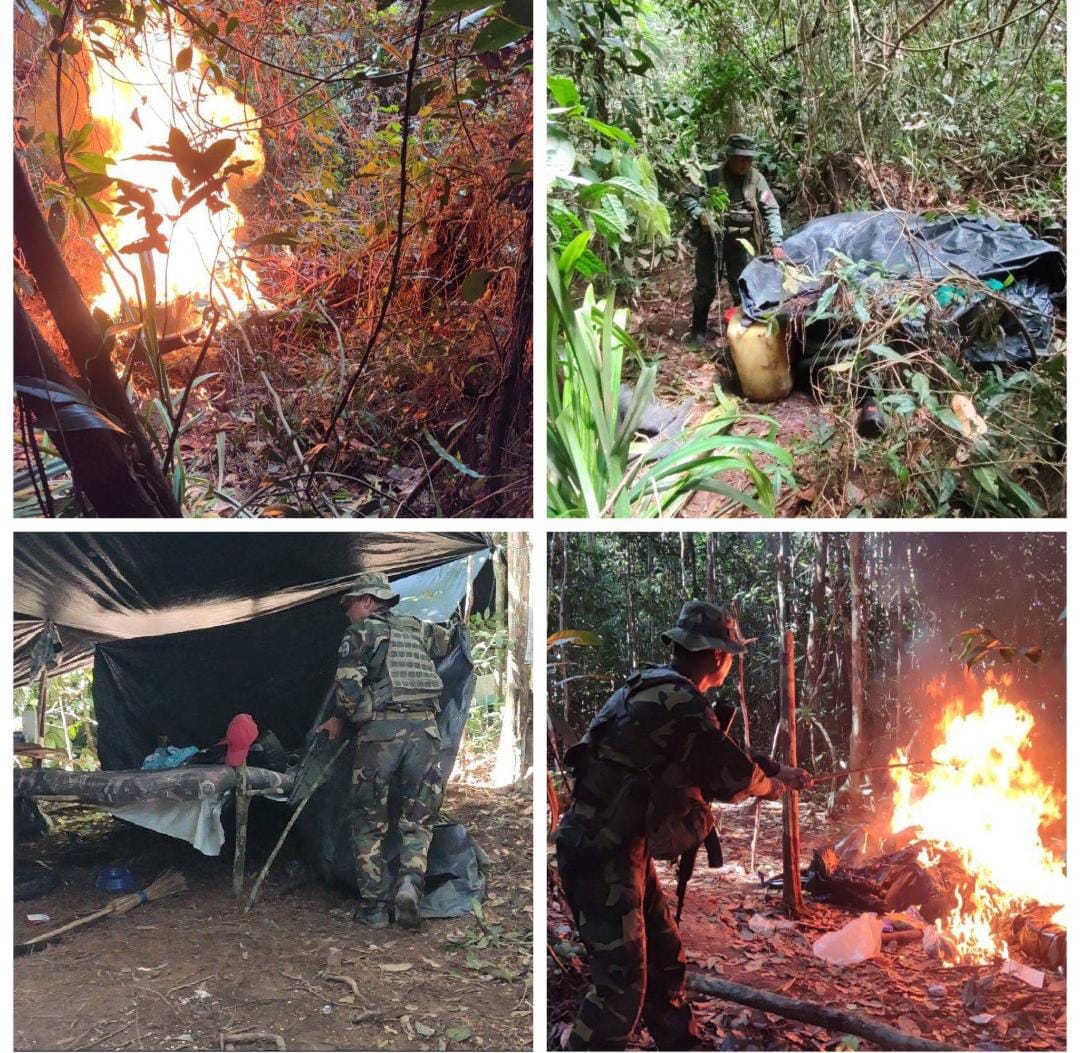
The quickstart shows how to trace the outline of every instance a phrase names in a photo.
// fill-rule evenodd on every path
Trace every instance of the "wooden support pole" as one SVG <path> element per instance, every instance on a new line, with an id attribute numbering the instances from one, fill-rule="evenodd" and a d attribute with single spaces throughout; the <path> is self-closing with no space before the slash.
<path id="1" fill-rule="evenodd" d="M 48 666 L 44 664 L 39 681 L 38 701 L 36 717 L 36 737 L 38 745 L 44 745 L 45 739 L 49 671 Z M 32 759 L 32 767 L 39 769 L 43 766 L 43 758 L 39 756 Z"/>
<path id="2" fill-rule="evenodd" d="M 242 895 L 244 886 L 248 816 L 251 797 L 249 790 L 248 770 L 246 764 L 242 764 L 236 771 L 235 804 L 235 838 L 233 880 L 234 895 L 239 899 Z"/>
<path id="3" fill-rule="evenodd" d="M 805 912 L 802 894 L 800 870 L 800 838 L 798 804 L 799 796 L 797 791 L 789 790 L 784 794 L 783 805 L 784 833 L 783 838 L 783 901 L 789 914 L 797 917 Z M 786 763 L 789 767 L 797 768 L 797 752 L 794 639 L 793 632 L 787 629 L 784 636 L 785 690 L 785 701 L 788 729 L 788 745 Z"/>

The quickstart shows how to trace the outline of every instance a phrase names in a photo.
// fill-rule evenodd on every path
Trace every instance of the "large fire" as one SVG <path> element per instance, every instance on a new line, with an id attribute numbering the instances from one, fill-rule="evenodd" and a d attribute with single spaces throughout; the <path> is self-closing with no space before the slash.
<path id="1" fill-rule="evenodd" d="M 1065 925 L 1066 885 L 1065 864 L 1043 842 L 1041 828 L 1062 816 L 1062 799 L 1042 779 L 1027 756 L 1034 719 L 1026 707 L 1004 700 L 995 688 L 984 690 L 979 708 L 965 714 L 962 702 L 950 707 L 940 723 L 942 742 L 932 750 L 933 767 L 893 769 L 894 793 L 893 832 L 912 826 L 920 828 L 923 839 L 957 854 L 975 881 L 973 893 L 964 901 L 959 895 L 946 927 L 965 959 L 978 961 L 1009 953 L 1000 929 L 1002 922 L 1033 904 L 1061 907 L 1053 921 Z M 906 761 L 901 751 L 894 760 Z"/>
<path id="2" fill-rule="evenodd" d="M 96 23 L 89 27 L 88 107 L 96 129 L 105 139 L 103 152 L 114 160 L 107 173 L 150 193 L 155 213 L 162 218 L 157 246 L 123 254 L 123 248 L 148 242 L 147 217 L 138 210 L 113 203 L 113 216 L 100 216 L 111 249 L 98 237 L 97 244 L 111 271 L 93 304 L 116 318 L 123 300 L 135 304 L 146 297 L 152 279 L 161 330 L 184 324 L 184 316 L 195 303 L 212 302 L 236 315 L 251 307 L 265 307 L 254 272 L 238 251 L 237 237 L 244 220 L 230 194 L 260 178 L 265 163 L 255 112 L 226 86 L 216 84 L 217 72 L 175 21 L 169 26 L 163 17 L 150 13 L 134 39 L 124 39 L 115 25 Z M 196 158 L 217 143 L 233 143 L 215 148 L 238 168 L 213 195 L 196 201 L 201 173 L 195 177 L 170 161 L 147 158 L 168 153 L 171 145 L 186 140 Z"/>

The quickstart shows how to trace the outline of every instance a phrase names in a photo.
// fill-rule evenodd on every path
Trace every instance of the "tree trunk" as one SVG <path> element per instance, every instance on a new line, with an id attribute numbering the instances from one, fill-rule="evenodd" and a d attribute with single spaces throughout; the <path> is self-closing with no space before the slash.
<path id="1" fill-rule="evenodd" d="M 790 916 L 798 917 L 805 913 L 801 886 L 800 863 L 799 794 L 794 790 L 789 790 L 783 796 L 783 901 Z M 789 733 L 786 763 L 788 767 L 794 768 L 798 767 L 796 719 L 795 655 L 794 634 L 789 628 L 784 634 L 783 663 L 785 674 L 785 700 Z"/>
<path id="2" fill-rule="evenodd" d="M 140 473 L 145 481 L 145 488 L 154 498 L 158 516 L 180 517 L 181 510 L 154 454 L 141 424 L 115 371 L 108 348 L 82 297 L 81 291 L 66 266 L 38 205 L 26 173 L 18 158 L 14 154 L 14 233 L 27 265 L 39 288 L 79 371 L 86 391 L 92 392 L 95 403 L 114 417 L 124 429 L 134 444 Z"/>
<path id="3" fill-rule="evenodd" d="M 507 574 L 505 550 L 502 546 L 496 546 L 493 556 L 493 567 L 495 582 L 495 612 L 496 626 L 505 640 L 507 621 Z M 494 674 L 497 698 L 504 699 L 506 695 L 506 646 L 503 642 L 496 650 L 496 659 L 494 665 Z"/>
<path id="4" fill-rule="evenodd" d="M 864 534 L 853 531 L 849 536 L 851 595 L 851 648 L 850 652 L 851 706 L 851 721 L 849 765 L 852 769 L 866 766 L 864 737 L 866 692 L 866 649 L 864 615 Z M 850 792 L 855 791 L 860 780 L 855 779 L 849 787 Z"/>
<path id="5" fill-rule="evenodd" d="M 824 668 L 824 652 L 825 646 L 828 542 L 829 534 L 820 531 L 815 537 L 815 561 L 809 608 L 805 676 L 806 685 L 805 706 L 811 710 L 815 709 L 821 686 L 820 682 Z"/>
<path id="6" fill-rule="evenodd" d="M 105 427 L 72 428 L 63 423 L 63 414 L 52 410 L 47 399 L 25 399 L 33 410 L 44 418 L 50 439 L 71 469 L 74 485 L 100 516 L 143 517 L 159 515 L 157 501 L 135 472 L 131 442 L 125 433 Z M 13 366 L 15 378 L 33 378 L 64 389 L 80 400 L 88 400 L 88 396 L 68 374 L 52 348 L 28 315 L 17 297 L 13 297 L 14 323 Z"/>
<path id="7" fill-rule="evenodd" d="M 706 600 L 711 603 L 717 603 L 716 556 L 716 539 L 717 535 L 713 532 L 708 532 L 706 536 Z"/>
<path id="8" fill-rule="evenodd" d="M 558 628 L 560 632 L 565 630 L 565 606 L 568 569 L 568 533 L 564 531 L 555 535 L 557 539 L 561 560 L 561 574 L 559 594 L 558 621 Z M 569 723 L 570 715 L 570 698 L 567 671 L 565 668 L 563 674 L 562 694 L 563 714 L 565 720 Z"/>
<path id="9" fill-rule="evenodd" d="M 529 636 L 529 597 L 530 555 L 529 534 L 511 531 L 507 536 L 508 613 L 507 690 L 503 705 L 499 744 L 492 780 L 495 786 L 517 784 L 524 777 L 531 752 L 531 700 L 529 667 L 527 659 Z"/>

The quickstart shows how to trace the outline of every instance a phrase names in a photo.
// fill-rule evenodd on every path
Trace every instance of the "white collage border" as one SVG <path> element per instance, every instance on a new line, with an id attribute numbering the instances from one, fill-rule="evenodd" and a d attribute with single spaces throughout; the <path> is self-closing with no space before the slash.
<path id="1" fill-rule="evenodd" d="M 730 520 L 635 521 L 631 520 L 583 521 L 549 520 L 546 514 L 546 237 L 544 180 L 546 89 L 546 2 L 534 0 L 534 98 L 533 439 L 533 517 L 510 519 L 461 519 L 212 521 L 196 524 L 192 521 L 159 520 L 151 522 L 13 520 L 10 497 L 6 501 L 3 547 L 8 572 L 0 576 L 0 601 L 12 610 L 13 531 L 87 530 L 244 532 L 256 536 L 262 531 L 340 531 L 351 532 L 465 530 L 529 532 L 532 543 L 530 594 L 533 670 L 533 910 L 534 948 L 533 1049 L 538 1053 L 546 1048 L 547 1023 L 546 876 L 547 852 L 545 775 L 546 771 L 545 644 L 547 633 L 547 534 L 559 530 L 594 532 L 763 532 L 772 531 L 889 532 L 1064 532 L 1067 536 L 1067 581 L 1076 581 L 1077 562 L 1072 543 L 1080 518 L 1080 498 L 1070 489 L 1067 496 L 1068 518 L 1042 521 L 944 520 Z M 10 407 L 13 394 L 10 370 L 11 299 L 0 297 L 0 327 L 7 352 L 2 384 Z M 11 245 L 11 168 L 0 167 L 0 187 L 3 245 Z M 1073 161 L 1078 92 L 1072 74 L 1068 79 L 1068 159 Z M 10 845 L 13 833 L 10 783 L 6 784 L 0 810 L 0 836 Z M 13 1049 L 13 1020 L 9 1001 L 0 1018 L 0 1051 Z M 11 93 L 0 92 L 0 124 L 10 137 L 13 117 Z M 13 34 L 0 31 L 0 69 L 12 69 Z M 2 458 L 0 487 L 6 496 L 12 493 L 13 457 Z M 10 903 L 12 888 L 10 858 L 0 877 L 0 896 Z M 1080 747 L 1076 720 L 1068 720 L 1066 749 L 1075 755 Z M 1068 697 L 1080 697 L 1077 680 L 1080 674 L 1071 662 L 1067 674 Z M 12 961 L 5 958 L 0 969 L 4 991 L 12 992 Z M 1071 624 L 1067 627 L 1068 653 L 1077 654 L 1078 633 Z M 1076 72 L 1076 47 L 1071 39 L 1068 46 L 1068 72 Z M 1074 256 L 1080 234 L 1069 228 L 1066 247 Z M 1068 843 L 1076 843 L 1078 818 L 1068 820 Z M 1069 1048 L 1080 1048 L 1080 1032 L 1069 1026 Z M 8 288 L 11 284 L 11 257 L 7 253 L 3 265 Z M 5 650 L 6 684 L 11 684 L 11 653 Z M 1068 998 L 1074 1001 L 1080 981 L 1069 981 Z M 1068 173 L 1068 202 L 1073 200 L 1074 176 Z M 1076 786 L 1076 773 L 1069 768 L 1068 790 Z"/>

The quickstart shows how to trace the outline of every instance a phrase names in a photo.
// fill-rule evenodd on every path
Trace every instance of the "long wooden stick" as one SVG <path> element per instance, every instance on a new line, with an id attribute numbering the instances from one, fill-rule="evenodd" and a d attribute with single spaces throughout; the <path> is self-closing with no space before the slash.
<path id="1" fill-rule="evenodd" d="M 113 913 L 115 909 L 115 904 L 111 903 L 95 912 L 22 942 L 19 947 L 28 947 L 51 940 L 60 934 L 85 925 Z"/>
<path id="2" fill-rule="evenodd" d="M 268 858 L 259 873 L 253 886 L 248 900 L 243 909 L 243 913 L 249 913 L 256 903 L 261 886 L 293 826 L 314 794 L 321 786 L 330 770 L 348 743 L 350 739 L 346 736 L 335 752 L 327 763 L 318 779 L 312 786 L 306 795 L 298 804 Z"/>
<path id="3" fill-rule="evenodd" d="M 783 803 L 784 832 L 783 843 L 783 901 L 790 916 L 798 917 L 805 912 L 800 875 L 800 838 L 798 804 L 800 795 L 792 788 L 784 794 Z M 797 768 L 795 673 L 794 638 L 791 630 L 787 630 L 784 637 L 785 687 L 785 698 L 788 728 L 787 765 L 792 768 Z"/>
<path id="4" fill-rule="evenodd" d="M 688 977 L 688 986 L 691 990 L 827 1029 L 837 1033 L 854 1035 L 873 1042 L 883 1049 L 906 1051 L 951 1051 L 963 1048 L 921 1038 L 895 1028 L 827 1006 L 793 999 L 726 980 L 690 973 Z"/>

